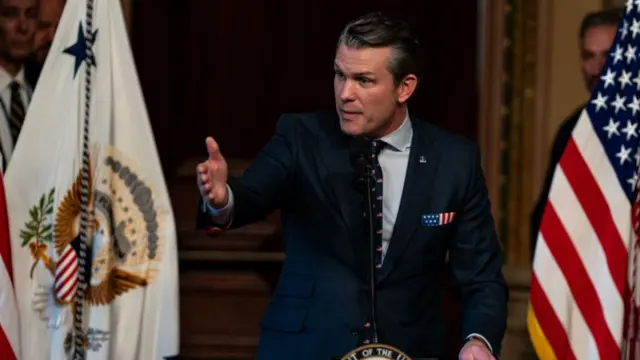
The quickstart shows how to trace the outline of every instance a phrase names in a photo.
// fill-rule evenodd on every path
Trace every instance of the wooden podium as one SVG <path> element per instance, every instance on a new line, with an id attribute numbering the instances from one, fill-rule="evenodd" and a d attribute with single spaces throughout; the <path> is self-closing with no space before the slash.
<path id="1" fill-rule="evenodd" d="M 175 215 L 178 235 L 179 267 L 180 274 L 181 360 L 209 359 L 213 360 L 254 359 L 259 337 L 259 320 L 267 306 L 278 278 L 285 257 L 280 230 L 279 213 L 275 214 L 263 222 L 220 234 L 213 238 L 195 230 L 195 218 L 199 193 L 195 182 L 197 159 L 181 164 L 174 180 L 168 185 Z M 444 277 L 442 286 L 445 306 L 450 314 L 452 355 L 456 355 L 460 345 L 459 334 L 457 302 L 451 290 L 449 277 Z M 238 176 L 250 164 L 247 160 L 229 159 L 230 176 Z"/>

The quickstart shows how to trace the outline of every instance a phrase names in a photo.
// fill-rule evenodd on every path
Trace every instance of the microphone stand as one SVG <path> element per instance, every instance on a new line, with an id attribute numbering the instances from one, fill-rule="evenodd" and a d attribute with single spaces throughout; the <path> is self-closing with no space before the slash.
<path id="1" fill-rule="evenodd" d="M 357 177 L 356 181 L 358 190 L 365 199 L 362 200 L 364 207 L 364 219 L 365 217 L 369 238 L 369 257 L 371 310 L 371 324 L 373 332 L 373 336 L 372 343 L 378 343 L 377 317 L 376 312 L 377 307 L 376 302 L 376 266 L 375 262 L 376 254 L 376 247 L 374 239 L 375 232 L 373 222 L 375 214 L 373 212 L 373 193 L 371 190 L 374 185 L 374 180 L 372 174 L 372 168 L 369 162 L 364 156 L 357 158 L 356 165 L 356 171 Z"/>

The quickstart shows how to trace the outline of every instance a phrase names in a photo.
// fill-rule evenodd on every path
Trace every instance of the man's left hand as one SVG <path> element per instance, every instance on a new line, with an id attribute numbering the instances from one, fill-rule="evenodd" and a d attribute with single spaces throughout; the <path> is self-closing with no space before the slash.
<path id="1" fill-rule="evenodd" d="M 483 342 L 479 340 L 471 339 L 465 343 L 459 354 L 459 360 L 495 360 L 495 357 L 491 353 L 487 347 Z"/>

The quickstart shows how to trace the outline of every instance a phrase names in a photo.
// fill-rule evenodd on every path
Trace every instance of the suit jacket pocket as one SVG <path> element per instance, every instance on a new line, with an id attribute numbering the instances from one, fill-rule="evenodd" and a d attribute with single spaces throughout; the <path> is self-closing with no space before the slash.
<path id="1" fill-rule="evenodd" d="M 262 318 L 261 323 L 261 328 L 289 332 L 300 332 L 303 328 L 304 322 L 307 315 L 307 310 L 312 300 L 315 282 L 313 277 L 308 275 L 291 274 L 283 273 L 278 283 L 274 292 L 274 297 Z"/>

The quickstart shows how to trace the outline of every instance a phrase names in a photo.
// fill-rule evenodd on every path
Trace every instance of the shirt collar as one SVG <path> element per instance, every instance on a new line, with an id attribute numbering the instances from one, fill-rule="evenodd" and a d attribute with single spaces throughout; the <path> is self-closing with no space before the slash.
<path id="1" fill-rule="evenodd" d="M 408 113 L 402 125 L 391 133 L 384 136 L 379 139 L 386 143 L 394 148 L 399 151 L 408 151 L 411 145 L 413 130 L 410 119 Z"/>
<path id="2" fill-rule="evenodd" d="M 0 91 L 2 91 L 10 85 L 14 81 L 18 83 L 21 87 L 27 89 L 28 87 L 25 80 L 25 74 L 24 67 L 22 67 L 14 79 L 4 68 L 0 66 Z"/>

